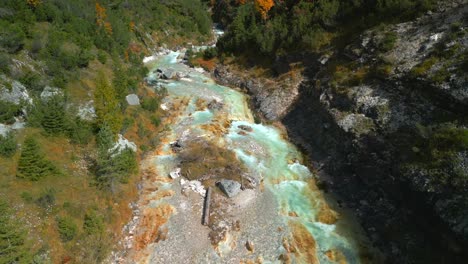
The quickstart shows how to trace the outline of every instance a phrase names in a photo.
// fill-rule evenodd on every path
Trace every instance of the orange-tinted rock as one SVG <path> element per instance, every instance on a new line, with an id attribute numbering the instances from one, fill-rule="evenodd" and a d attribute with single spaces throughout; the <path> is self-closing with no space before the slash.
<path id="1" fill-rule="evenodd" d="M 328 250 L 325 254 L 330 261 L 341 264 L 347 264 L 346 258 L 345 257 L 340 251 L 334 250 Z"/>
<path id="2" fill-rule="evenodd" d="M 157 241 L 158 235 L 160 235 L 160 227 L 165 224 L 174 211 L 173 207 L 167 204 L 163 204 L 155 208 L 148 208 L 144 209 L 140 222 L 136 230 L 140 231 L 135 238 L 135 250 L 139 251 L 145 249 L 147 245 Z"/>
<path id="3" fill-rule="evenodd" d="M 335 211 L 330 208 L 325 202 L 322 202 L 320 208 L 320 209 L 317 215 L 316 220 L 322 223 L 327 224 L 334 224 L 338 221 L 339 217 L 339 214 Z"/>
<path id="4" fill-rule="evenodd" d="M 319 264 L 319 261 L 317 257 L 316 250 L 316 242 L 312 235 L 308 231 L 305 226 L 298 222 L 290 221 L 289 224 L 292 230 L 293 238 L 293 242 L 297 251 L 295 254 L 298 260 L 302 263 Z"/>
<path id="5" fill-rule="evenodd" d="M 298 215 L 295 211 L 291 211 L 287 214 L 291 217 L 298 217 Z"/>

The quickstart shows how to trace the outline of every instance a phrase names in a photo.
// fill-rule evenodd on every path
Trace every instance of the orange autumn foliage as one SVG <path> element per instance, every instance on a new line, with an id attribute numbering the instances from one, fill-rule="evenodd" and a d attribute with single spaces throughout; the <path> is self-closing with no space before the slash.
<path id="1" fill-rule="evenodd" d="M 112 33 L 112 26 L 109 21 L 108 23 L 106 20 L 107 16 L 106 11 L 106 9 L 97 2 L 96 2 L 95 6 L 96 14 L 96 22 L 99 27 L 104 27 L 104 28 L 108 35 L 111 35 Z"/>
<path id="2" fill-rule="evenodd" d="M 38 5 L 42 3 L 42 1 L 40 0 L 27 0 L 27 4 L 32 7 L 34 8 L 38 6 Z"/>
<path id="3" fill-rule="evenodd" d="M 95 6 L 96 14 L 96 22 L 98 26 L 103 26 L 107 17 L 106 13 L 106 9 L 98 3 L 96 2 Z"/>
<path id="4" fill-rule="evenodd" d="M 264 20 L 265 18 L 266 20 L 268 11 L 274 6 L 274 0 L 255 0 L 255 6 L 257 10 L 261 15 Z"/>

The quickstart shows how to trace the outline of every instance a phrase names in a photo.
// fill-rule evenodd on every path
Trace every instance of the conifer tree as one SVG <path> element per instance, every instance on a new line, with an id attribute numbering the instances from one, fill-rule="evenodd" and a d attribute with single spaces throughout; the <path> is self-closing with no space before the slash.
<path id="1" fill-rule="evenodd" d="M 11 220 L 11 212 L 6 202 L 0 200 L 0 264 L 21 263 L 30 263 L 30 258 L 26 244 L 25 238 L 25 234 L 17 223 L 19 222 Z"/>
<path id="2" fill-rule="evenodd" d="M 53 164 L 45 158 L 45 157 L 41 152 L 39 145 L 36 140 L 32 137 L 28 137 L 25 141 L 22 148 L 21 155 L 19 159 L 17 170 L 17 177 L 30 180 L 32 181 L 36 181 L 48 175 L 57 173 L 57 170 Z"/>
<path id="3" fill-rule="evenodd" d="M 96 111 L 98 126 L 100 126 L 105 123 L 109 125 L 112 132 L 115 136 L 118 133 L 122 125 L 122 114 L 120 110 L 119 101 L 117 97 L 115 89 L 111 85 L 106 77 L 105 77 L 103 72 L 100 72 L 96 81 L 96 89 L 94 95 L 94 99 Z"/>
<path id="4" fill-rule="evenodd" d="M 0 135 L 0 155 L 4 156 L 5 157 L 11 157 L 16 151 L 17 146 L 16 145 L 16 140 L 12 132 L 8 132 L 5 136 Z"/>
<path id="5" fill-rule="evenodd" d="M 57 95 L 48 99 L 43 108 L 44 113 L 41 121 L 41 125 L 48 134 L 52 134 L 54 135 L 59 134 L 65 132 L 66 128 L 66 122 L 65 103 L 62 96 Z"/>

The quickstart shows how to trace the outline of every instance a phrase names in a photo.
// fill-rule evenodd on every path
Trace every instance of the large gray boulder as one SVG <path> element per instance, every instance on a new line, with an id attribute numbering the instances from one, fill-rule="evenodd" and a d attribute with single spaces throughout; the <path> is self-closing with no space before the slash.
<path id="1" fill-rule="evenodd" d="M 133 106 L 134 105 L 140 105 L 140 101 L 137 95 L 135 94 L 130 94 L 126 96 L 126 100 L 128 104 Z"/>
<path id="2" fill-rule="evenodd" d="M 0 101 L 4 101 L 13 103 L 18 105 L 22 102 L 32 103 L 32 100 L 28 93 L 27 89 L 20 82 L 6 78 L 5 76 L 0 76 L 0 80 L 2 79 L 9 85 L 5 85 L 1 83 L 0 84 Z"/>
<path id="3" fill-rule="evenodd" d="M 239 193 L 241 189 L 241 185 L 239 182 L 231 180 L 222 179 L 222 180 L 218 182 L 218 187 L 230 198 L 234 197 L 235 196 Z"/>

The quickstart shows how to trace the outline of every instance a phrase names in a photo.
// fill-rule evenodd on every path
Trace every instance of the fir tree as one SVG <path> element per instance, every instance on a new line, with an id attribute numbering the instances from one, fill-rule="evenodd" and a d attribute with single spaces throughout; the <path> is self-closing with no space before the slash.
<path id="1" fill-rule="evenodd" d="M 32 181 L 36 181 L 48 175 L 57 173 L 57 170 L 53 164 L 45 158 L 45 157 L 41 152 L 39 145 L 36 140 L 32 137 L 28 137 L 25 141 L 22 148 L 21 155 L 19 159 L 17 170 L 17 177 L 30 180 Z"/>
<path id="2" fill-rule="evenodd" d="M 107 123 L 110 127 L 114 135 L 118 133 L 122 125 L 122 115 L 119 104 L 115 89 L 111 85 L 108 80 L 104 75 L 104 73 L 100 72 L 97 79 L 96 84 L 96 88 L 94 96 L 97 119 L 98 125 L 103 125 L 101 124 Z"/>
<path id="3" fill-rule="evenodd" d="M 17 223 L 17 221 L 13 221 L 11 217 L 11 212 L 8 206 L 5 201 L 0 201 L 0 264 L 21 263 L 30 263 L 30 257 L 28 253 L 29 251 L 27 248 L 25 241 L 25 234 Z"/>
<path id="4" fill-rule="evenodd" d="M 12 132 L 8 132 L 5 136 L 0 135 L 0 155 L 4 156 L 5 157 L 11 157 L 16 151 L 17 146 L 16 144 L 16 140 Z"/>
<path id="5" fill-rule="evenodd" d="M 54 135 L 59 134 L 65 132 L 66 128 L 65 102 L 61 96 L 56 95 L 48 99 L 43 108 L 44 113 L 42 117 L 41 124 L 44 129 L 48 134 L 52 134 Z"/>

